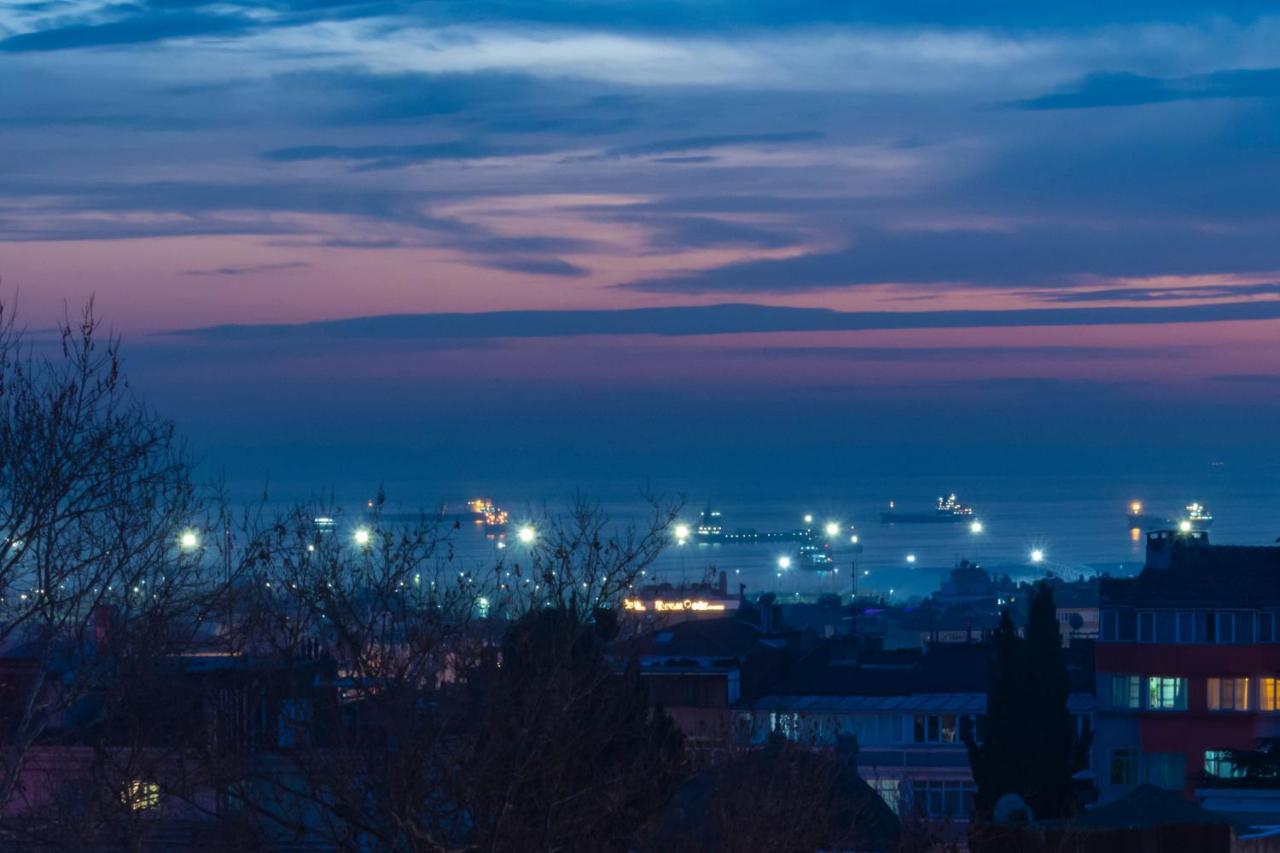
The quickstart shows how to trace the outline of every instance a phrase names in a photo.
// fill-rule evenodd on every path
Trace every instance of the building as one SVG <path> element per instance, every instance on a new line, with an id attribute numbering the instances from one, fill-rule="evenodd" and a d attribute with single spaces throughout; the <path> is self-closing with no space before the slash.
<path id="1" fill-rule="evenodd" d="M 961 731 L 986 710 L 987 670 L 991 649 L 984 643 L 928 645 L 924 650 L 875 650 L 849 641 L 823 643 L 796 662 L 787 678 L 756 700 L 739 702 L 738 732 L 752 744 L 763 744 L 773 732 L 818 748 L 834 748 L 843 737 L 857 740 L 857 770 L 897 812 L 909 810 L 928 819 L 962 824 L 971 816 L 975 788 Z M 1089 726 L 1093 705 L 1092 643 L 1078 642 L 1065 653 L 1073 687 L 1068 704 L 1082 732 Z"/>
<path id="2" fill-rule="evenodd" d="M 1202 775 L 1229 776 L 1233 773 L 1226 751 L 1252 749 L 1257 738 L 1280 735 L 1280 646 L 1276 623 L 1280 605 L 1280 547 L 1214 547 L 1205 532 L 1149 532 L 1146 565 L 1137 578 L 1102 580 L 1099 591 L 1100 633 L 1096 656 L 1098 707 L 1093 750 L 1100 798 L 1107 802 L 1144 783 L 1179 791 L 1189 799 Z"/>
<path id="3" fill-rule="evenodd" d="M 652 702 L 664 708 L 681 730 L 690 749 L 716 751 L 732 743 L 732 709 L 745 700 L 750 701 L 783 674 L 791 657 L 801 648 L 807 636 L 781 626 L 778 606 L 767 595 L 759 606 L 749 605 L 734 618 L 686 619 L 613 644 L 609 653 L 617 667 L 638 666 Z"/>

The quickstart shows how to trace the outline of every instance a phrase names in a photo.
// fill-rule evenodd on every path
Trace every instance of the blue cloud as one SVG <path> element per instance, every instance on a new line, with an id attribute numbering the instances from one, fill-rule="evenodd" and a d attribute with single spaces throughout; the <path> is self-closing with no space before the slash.
<path id="1" fill-rule="evenodd" d="M 225 37 L 242 34 L 260 25 L 245 16 L 191 12 L 163 12 L 131 17 L 104 23 L 65 25 L 18 34 L 0 41 L 0 52 L 39 52 L 100 47 L 133 45 L 170 39 L 209 36 Z"/>
<path id="2" fill-rule="evenodd" d="M 692 273 L 640 280 L 617 286 L 621 288 L 656 293 L 785 293 L 883 283 L 976 283 L 1005 286 L 1065 284 L 1087 276 L 1138 276 L 1280 269 L 1280 245 L 1268 229 L 1243 233 L 1217 233 L 1186 226 L 1120 225 L 1101 228 L 1073 225 L 1025 227 L 1012 230 L 887 231 L 868 228 L 855 232 L 853 245 L 841 250 L 779 259 L 744 261 Z"/>
<path id="3" fill-rule="evenodd" d="M 1222 322 L 1280 318 L 1280 301 L 1258 302 L 1222 302 L 1183 306 L 934 311 L 836 311 L 827 309 L 738 304 L 607 310 L 513 311 L 389 315 L 295 324 L 223 325 L 175 332 L 179 334 L 214 340 L 296 339 L 301 340 L 352 339 L 519 338 L 638 335 L 682 336 L 780 332 L 848 331 L 879 329 L 1076 326 Z"/>
<path id="4" fill-rule="evenodd" d="M 1179 78 L 1157 78 L 1128 73 L 1096 72 L 1088 75 L 1078 82 L 1060 91 L 1014 102 L 1015 107 L 1030 110 L 1079 109 L 1144 105 L 1190 100 L 1280 97 L 1280 68 L 1236 69 Z"/>

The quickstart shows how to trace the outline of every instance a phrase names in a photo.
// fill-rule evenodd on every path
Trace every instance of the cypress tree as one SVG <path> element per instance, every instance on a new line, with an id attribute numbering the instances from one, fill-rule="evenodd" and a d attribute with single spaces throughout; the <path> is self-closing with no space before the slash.
<path id="1" fill-rule="evenodd" d="M 1051 584 L 1041 580 L 1032 590 L 1025 636 L 1019 636 L 1007 609 L 994 636 L 993 652 L 989 667 L 987 713 L 978 720 L 977 732 L 968 724 L 962 730 L 977 788 L 975 807 L 978 818 L 989 818 L 998 798 L 1011 793 L 1022 796 L 1038 820 L 1071 815 L 1077 806 L 1072 774 L 1082 767 L 1086 743 L 1078 737 L 1067 705 L 1070 683 L 1063 655 Z"/>

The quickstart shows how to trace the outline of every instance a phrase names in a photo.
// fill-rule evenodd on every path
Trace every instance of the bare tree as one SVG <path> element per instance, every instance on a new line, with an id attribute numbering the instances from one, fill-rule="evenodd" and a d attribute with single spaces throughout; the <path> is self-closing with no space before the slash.
<path id="1" fill-rule="evenodd" d="M 297 734 L 279 737 L 270 757 L 220 771 L 234 800 L 284 837 L 323 841 L 343 849 L 395 850 L 584 848 L 604 838 L 624 838 L 662 798 L 678 763 L 679 741 L 669 723 L 649 709 L 635 672 L 622 677 L 606 664 L 601 645 L 613 632 L 619 599 L 660 552 L 671 513 L 654 504 L 654 524 L 643 529 L 613 525 L 598 509 L 578 498 L 563 516 L 546 512 L 512 561 L 470 569 L 453 555 L 451 532 L 427 514 L 412 523 L 387 523 L 379 499 L 359 528 L 338 535 L 313 523 L 320 510 L 308 506 L 242 532 L 244 557 L 232 574 L 234 646 L 292 667 L 310 659 L 331 667 L 332 703 L 304 683 L 279 705 L 291 707 Z"/>
<path id="2" fill-rule="evenodd" d="M 64 320 L 55 339 L 40 340 L 24 335 L 7 306 L 0 305 L 0 648 L 6 689 L 0 711 L 0 815 L 0 831 L 30 837 L 64 831 L 90 836 L 101 829 L 105 814 L 95 799 L 118 811 L 133 811 L 127 793 L 134 776 L 111 780 L 108 792 L 87 790 L 87 774 L 107 742 L 87 734 L 101 721 L 107 693 L 120 687 L 124 660 L 154 660 L 189 646 L 200 623 L 203 551 L 193 528 L 201 523 L 204 510 L 191 477 L 192 466 L 168 422 L 154 415 L 132 396 L 121 372 L 117 339 L 103 336 L 91 303 L 77 320 Z M 76 800 L 80 826 L 65 820 L 71 809 L 66 793 Z M 62 822 L 42 823 L 41 816 L 61 815 Z M 62 790 L 67 779 L 81 780 L 69 792 Z"/>

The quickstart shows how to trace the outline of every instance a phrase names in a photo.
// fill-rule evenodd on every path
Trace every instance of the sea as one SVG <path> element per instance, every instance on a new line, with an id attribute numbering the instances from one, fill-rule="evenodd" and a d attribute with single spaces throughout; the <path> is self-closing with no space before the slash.
<path id="1" fill-rule="evenodd" d="M 710 505 L 720 512 L 723 529 L 791 530 L 803 526 L 807 514 L 819 530 L 829 521 L 838 524 L 831 571 L 779 566 L 779 557 L 794 555 L 795 544 L 678 544 L 673 536 L 664 551 L 646 570 L 646 580 L 680 584 L 726 573 L 730 590 L 808 598 L 825 593 L 875 595 L 902 602 L 931 593 L 962 559 L 978 564 L 994 574 L 1024 580 L 1051 574 L 1070 579 L 1106 574 L 1125 577 L 1141 570 L 1146 538 L 1126 522 L 1129 503 L 1141 500 L 1148 514 L 1176 519 L 1192 501 L 1202 503 L 1215 517 L 1208 536 L 1215 544 L 1270 545 L 1280 536 L 1280 478 L 1221 472 L 1210 468 L 1200 474 L 1109 477 L 1105 475 L 1054 476 L 1014 475 L 936 478 L 883 476 L 817 485 L 812 477 L 769 483 L 737 477 L 732 483 L 549 482 L 430 483 L 419 481 L 385 484 L 388 512 L 463 511 L 468 498 L 483 497 L 510 512 L 511 524 L 505 541 L 478 525 L 465 525 L 450 534 L 453 558 L 460 566 L 480 570 L 497 559 L 519 561 L 522 547 L 512 533 L 521 524 L 543 525 L 581 498 L 605 513 L 613 530 L 645 526 L 652 513 L 651 501 L 679 507 L 678 520 L 695 527 L 701 511 Z M 882 524 L 879 516 L 892 499 L 901 511 L 930 511 L 939 495 L 953 492 L 972 508 L 983 529 L 975 534 L 968 524 Z M 332 493 L 348 524 L 361 517 L 369 492 L 350 488 Z"/>

